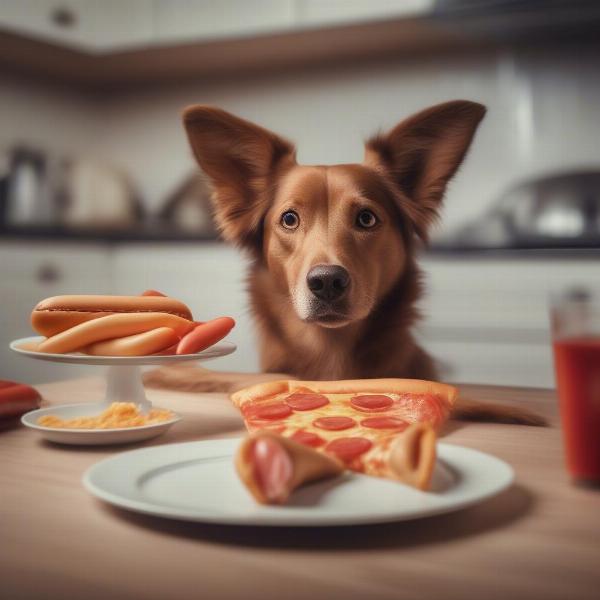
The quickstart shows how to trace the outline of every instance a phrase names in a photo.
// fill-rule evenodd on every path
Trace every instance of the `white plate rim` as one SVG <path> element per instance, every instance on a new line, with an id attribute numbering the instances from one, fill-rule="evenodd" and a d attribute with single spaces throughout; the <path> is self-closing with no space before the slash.
<path id="1" fill-rule="evenodd" d="M 82 406 L 87 407 L 92 405 L 85 403 L 75 403 L 71 404 L 65 404 L 48 407 L 44 407 L 30 411 L 21 416 L 20 420 L 23 425 L 27 427 L 41 432 L 73 434 L 93 434 L 97 435 L 106 434 L 106 435 L 121 432 L 142 431 L 174 424 L 182 420 L 181 416 L 169 409 L 174 415 L 172 419 L 162 421 L 158 423 L 140 426 L 104 429 L 74 428 L 66 428 L 48 427 L 29 421 L 37 415 L 41 416 L 67 408 Z M 108 408 L 109 405 L 93 404 L 101 408 Z M 152 408 L 161 408 L 156 406 Z"/>
<path id="2" fill-rule="evenodd" d="M 43 340 L 44 336 L 29 336 L 11 341 L 9 345 L 10 349 L 18 354 L 39 360 L 72 364 L 111 365 L 135 366 L 168 364 L 168 363 L 188 361 L 208 360 L 225 356 L 235 352 L 237 346 L 231 342 L 223 340 L 195 354 L 175 355 L 170 354 L 164 355 L 132 356 L 121 357 L 109 356 L 92 356 L 83 354 L 67 353 L 63 354 L 57 353 L 43 353 L 25 349 L 19 347 L 20 345 Z"/>
<path id="3" fill-rule="evenodd" d="M 337 517 L 330 514 L 322 515 L 316 514 L 312 520 L 290 516 L 286 519 L 255 516 L 251 518 L 219 514 L 193 514 L 188 510 L 165 505 L 157 505 L 121 496 L 105 489 L 96 484 L 94 479 L 99 471 L 112 463 L 127 460 L 128 455 L 140 453 L 157 454 L 169 448 L 205 444 L 215 446 L 215 452 L 222 446 L 220 453 L 229 452 L 233 458 L 233 452 L 242 438 L 234 437 L 154 446 L 126 451 L 102 460 L 88 468 L 82 476 L 82 483 L 85 489 L 96 498 L 119 508 L 147 515 L 175 520 L 220 525 L 282 527 L 330 527 L 377 524 L 414 520 L 454 512 L 485 501 L 510 487 L 514 481 L 514 471 L 508 463 L 490 454 L 458 445 L 438 442 L 438 458 L 447 462 L 450 455 L 450 465 L 452 469 L 452 454 L 464 452 L 492 463 L 504 471 L 502 480 L 485 492 L 457 501 L 450 506 L 439 506 L 418 514 L 396 513 L 385 512 L 355 516 L 341 515 Z M 363 475 L 351 473 L 347 477 L 368 477 Z M 411 490 L 417 493 L 427 494 L 416 490 Z"/>

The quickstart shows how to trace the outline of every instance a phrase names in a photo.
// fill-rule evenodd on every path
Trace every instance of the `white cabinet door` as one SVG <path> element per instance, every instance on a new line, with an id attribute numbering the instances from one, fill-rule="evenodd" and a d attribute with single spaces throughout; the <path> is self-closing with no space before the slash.
<path id="1" fill-rule="evenodd" d="M 293 25 L 294 7 L 292 0 L 168 0 L 170 1 L 155 1 L 156 42 L 163 44 L 183 41 L 245 36 L 255 34 L 287 30 Z"/>
<path id="2" fill-rule="evenodd" d="M 553 387 L 554 383 L 549 325 L 549 302 L 552 294 L 572 288 L 585 288 L 600 294 L 600 261 L 589 259 L 530 259 L 519 257 L 511 258 L 434 258 L 430 256 L 420 261 L 426 274 L 424 295 L 421 305 L 423 321 L 419 329 L 421 342 L 441 363 L 447 378 L 454 381 L 506 385 L 517 385 L 539 387 Z"/>
<path id="3" fill-rule="evenodd" d="M 0 3 L 0 24 L 3 28 L 64 45 L 77 47 L 90 51 L 114 50 L 120 47 L 148 45 L 153 41 L 154 27 L 153 2 L 148 0 L 10 0 Z M 58 10 L 70 13 L 74 22 L 66 27 L 56 23 L 53 16 Z"/>
<path id="4" fill-rule="evenodd" d="M 156 289 L 181 300 L 189 306 L 197 320 L 206 320 L 220 316 L 233 316 L 236 320 L 236 326 L 227 338 L 239 346 L 233 355 L 208 363 L 208 367 L 218 370 L 253 371 L 259 370 L 254 334 L 249 312 L 244 280 L 246 262 L 243 256 L 232 248 L 221 243 L 175 244 L 161 244 L 121 245 L 115 249 L 114 264 L 115 294 L 136 294 L 146 289 Z"/>
<path id="5" fill-rule="evenodd" d="M 99 367 L 87 367 L 57 364 L 29 359 L 15 354 L 7 346 L 14 339 L 36 334 L 30 326 L 30 314 L 33 307 L 43 298 L 63 294 L 104 294 L 112 292 L 111 278 L 108 249 L 101 245 L 69 243 L 61 244 L 26 240 L 18 242 L 0 242 L 0 259 L 2 311 L 0 311 L 0 378 L 32 383 L 65 379 L 98 372 Z"/>
<path id="6" fill-rule="evenodd" d="M 297 0 L 298 23 L 305 26 L 317 26 L 336 25 L 406 17 L 424 15 L 433 8 L 434 0 Z"/>

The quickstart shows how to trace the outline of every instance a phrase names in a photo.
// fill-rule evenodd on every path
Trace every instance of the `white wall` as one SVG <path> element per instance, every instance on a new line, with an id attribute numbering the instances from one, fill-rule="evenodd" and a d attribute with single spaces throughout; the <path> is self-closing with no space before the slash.
<path id="1" fill-rule="evenodd" d="M 0 152 L 17 143 L 25 143 L 56 154 L 94 155 L 96 142 L 101 125 L 101 111 L 97 99 L 74 91 L 70 88 L 18 77 L 13 77 L 0 73 Z"/>
<path id="2" fill-rule="evenodd" d="M 545 171 L 581 165 L 600 166 L 598 143 L 600 127 L 596 109 L 600 104 L 600 80 L 597 76 L 598 48 L 572 48 L 568 52 L 546 47 L 518 54 L 503 51 L 457 56 L 392 61 L 233 79 L 217 82 L 200 82 L 169 89 L 138 91 L 113 96 L 103 109 L 99 152 L 128 166 L 143 189 L 150 205 L 155 208 L 193 165 L 179 118 L 182 108 L 193 103 L 215 104 L 285 135 L 298 144 L 300 161 L 307 163 L 353 162 L 362 159 L 362 141 L 381 127 L 386 128 L 415 111 L 435 103 L 460 97 L 482 102 L 490 108 L 465 165 L 452 184 L 447 198 L 444 226 L 450 229 L 484 210 L 507 187 L 520 178 Z"/>
<path id="3" fill-rule="evenodd" d="M 599 46 L 543 47 L 518 53 L 500 50 L 458 55 L 370 62 L 290 71 L 285 73 L 252 75 L 174 86 L 141 89 L 94 98 L 44 84 L 4 78 L 0 87 L 0 144 L 17 139 L 32 142 L 56 151 L 96 156 L 128 168 L 151 209 L 158 209 L 166 196 L 194 166 L 180 122 L 181 108 L 194 103 L 213 103 L 283 134 L 298 143 L 300 162 L 319 163 L 359 161 L 362 157 L 362 141 L 378 129 L 390 127 L 400 119 L 428 105 L 457 97 L 481 101 L 490 108 L 464 167 L 452 183 L 447 199 L 443 228 L 450 229 L 482 212 L 504 189 L 522 177 L 557 169 L 581 166 L 600 166 L 600 121 L 596 116 L 600 100 L 600 80 L 597 76 Z"/>

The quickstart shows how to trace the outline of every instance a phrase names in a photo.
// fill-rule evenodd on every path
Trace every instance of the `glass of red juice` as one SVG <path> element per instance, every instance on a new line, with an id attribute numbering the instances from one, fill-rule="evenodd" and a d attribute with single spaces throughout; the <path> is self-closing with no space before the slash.
<path id="1" fill-rule="evenodd" d="M 595 297 L 588 294 L 577 294 L 572 296 L 555 299 L 552 305 L 551 314 L 555 372 L 558 393 L 567 467 L 573 479 L 579 482 L 600 485 L 600 297 Z"/>

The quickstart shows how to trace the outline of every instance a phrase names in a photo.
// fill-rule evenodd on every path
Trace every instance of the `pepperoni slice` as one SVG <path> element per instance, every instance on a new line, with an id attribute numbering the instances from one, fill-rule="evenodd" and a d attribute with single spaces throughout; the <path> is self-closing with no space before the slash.
<path id="1" fill-rule="evenodd" d="M 381 417 L 370 417 L 362 420 L 360 424 L 365 427 L 375 429 L 389 429 L 402 430 L 409 426 L 407 422 L 396 417 L 379 416 Z"/>
<path id="2" fill-rule="evenodd" d="M 324 395 L 313 393 L 308 393 L 296 392 L 286 398 L 285 403 L 293 409 L 299 411 L 306 411 L 316 409 L 329 404 L 329 400 Z"/>
<path id="3" fill-rule="evenodd" d="M 360 437 L 347 437 L 343 438 L 339 438 L 332 441 L 325 447 L 325 450 L 335 455 L 344 462 L 350 462 L 371 448 L 373 444 L 370 440 Z"/>
<path id="4" fill-rule="evenodd" d="M 313 425 L 321 429 L 335 431 L 347 429 L 356 426 L 356 421 L 350 417 L 342 416 L 337 417 L 323 417 L 316 419 L 313 423 Z"/>
<path id="5" fill-rule="evenodd" d="M 295 441 L 304 445 L 312 447 L 318 447 L 325 444 L 325 440 L 316 434 L 314 433 L 302 430 L 298 430 L 290 437 Z"/>
<path id="6" fill-rule="evenodd" d="M 377 411 L 384 410 L 392 406 L 393 400 L 387 396 L 383 395 L 374 395 L 362 395 L 353 397 L 350 402 L 355 409 L 363 411 Z"/>
<path id="7" fill-rule="evenodd" d="M 252 416 L 255 418 L 269 420 L 277 420 L 285 418 L 292 414 L 292 410 L 289 406 L 282 402 L 278 402 L 256 407 Z"/>

